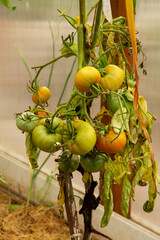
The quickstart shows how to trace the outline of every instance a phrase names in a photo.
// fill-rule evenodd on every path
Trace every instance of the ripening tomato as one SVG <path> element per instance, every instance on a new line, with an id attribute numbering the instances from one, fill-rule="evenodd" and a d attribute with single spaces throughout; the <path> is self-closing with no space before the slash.
<path id="1" fill-rule="evenodd" d="M 88 172 L 99 172 L 104 166 L 104 164 L 106 160 L 106 158 L 104 154 L 97 154 L 95 155 L 87 154 L 85 155 L 80 157 L 80 163 L 84 170 Z"/>
<path id="2" fill-rule="evenodd" d="M 16 125 L 18 128 L 19 129 L 23 131 L 24 132 L 31 132 L 38 124 L 39 118 L 34 114 L 30 112 L 24 112 L 16 118 Z"/>
<path id="3" fill-rule="evenodd" d="M 126 134 L 124 130 L 117 138 L 117 133 L 114 132 L 113 128 L 110 128 L 107 134 L 104 136 L 103 137 L 99 136 L 97 138 L 96 147 L 103 152 L 111 154 L 119 152 L 122 148 L 123 149 L 126 144 Z M 116 138 L 113 142 L 111 141 L 115 138 Z M 108 130 L 108 125 L 106 127 Z"/>
<path id="4" fill-rule="evenodd" d="M 70 173 L 74 171 L 78 168 L 79 164 L 79 156 L 71 153 L 70 154 L 68 150 L 65 150 L 61 156 L 61 158 L 59 160 L 59 167 L 62 171 L 66 173 Z"/>
<path id="5" fill-rule="evenodd" d="M 37 112 L 36 111 L 36 116 L 37 115 L 41 117 L 45 117 L 49 115 L 44 111 L 43 110 L 41 107 L 37 107 L 36 109 Z M 41 110 L 39 111 L 37 111 L 37 110 Z"/>
<path id="6" fill-rule="evenodd" d="M 50 90 L 46 87 L 42 86 L 44 87 L 40 87 L 38 91 L 39 98 L 42 104 L 46 103 L 49 99 L 51 95 L 51 94 Z M 36 105 L 38 102 L 38 98 L 35 92 L 32 96 L 32 100 Z"/>
<path id="7" fill-rule="evenodd" d="M 89 92 L 91 84 L 96 83 L 100 83 L 101 76 L 99 71 L 95 68 L 90 66 L 87 66 L 82 68 L 76 73 L 75 80 L 75 85 L 77 89 L 81 92 Z"/>
<path id="8" fill-rule="evenodd" d="M 107 65 L 104 69 L 105 69 L 107 74 L 103 77 L 102 76 L 101 81 L 100 83 L 102 87 L 106 90 L 108 89 L 109 90 L 114 90 L 114 91 L 120 88 L 124 80 L 124 77 L 125 75 L 123 70 L 117 66 L 112 64 Z"/>
<path id="9" fill-rule="evenodd" d="M 52 132 L 50 131 L 48 127 L 45 126 L 45 122 L 44 119 L 40 121 L 42 122 L 36 127 L 35 127 L 32 133 L 32 138 L 33 142 L 39 149 L 43 151 L 52 153 L 55 152 L 60 149 L 63 138 L 62 140 L 61 130 L 62 131 L 63 120 L 59 119 L 60 118 L 55 117 L 53 121 L 52 128 Z M 51 120 L 49 119 L 48 119 L 49 121 Z"/>
<path id="10" fill-rule="evenodd" d="M 65 138 L 66 146 L 71 152 L 72 153 L 79 155 L 84 155 L 91 151 L 93 148 L 96 142 L 96 133 L 93 127 L 87 122 L 80 120 L 75 120 L 73 123 L 73 127 L 74 125 L 76 132 L 75 130 L 75 135 L 73 139 L 74 140 L 68 139 L 70 138 L 66 139 Z"/>

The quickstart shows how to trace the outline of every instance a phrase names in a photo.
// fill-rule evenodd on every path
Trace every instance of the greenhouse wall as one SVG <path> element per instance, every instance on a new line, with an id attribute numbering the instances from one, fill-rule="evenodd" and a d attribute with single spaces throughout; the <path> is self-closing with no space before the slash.
<path id="1" fill-rule="evenodd" d="M 0 98 L 0 107 L 1 111 L 0 118 L 0 151 L 18 159 L 23 162 L 29 163 L 25 153 L 25 148 L 24 135 L 16 128 L 15 119 L 15 114 L 29 108 L 32 105 L 31 94 L 25 90 L 30 78 L 22 60 L 19 56 L 18 51 L 23 55 L 29 67 L 40 65 L 47 62 L 53 58 L 53 42 L 50 29 L 51 25 L 54 34 L 55 48 L 55 56 L 58 56 L 62 43 L 61 37 L 67 37 L 68 32 L 72 31 L 71 27 L 64 20 L 56 9 L 64 10 L 75 18 L 78 14 L 78 1 L 68 0 L 59 1 L 53 0 L 44 1 L 40 0 L 27 0 L 22 2 L 16 1 L 17 10 L 13 11 L 9 11 L 0 2 Z M 136 28 L 139 33 L 139 38 L 143 45 L 144 53 L 148 56 L 144 66 L 148 73 L 145 76 L 139 68 L 140 82 L 139 92 L 148 100 L 148 107 L 157 118 L 153 125 L 153 131 L 152 135 L 153 141 L 152 145 L 154 151 L 155 157 L 160 167 L 160 150 L 159 146 L 160 124 L 160 113 L 159 109 L 160 93 L 159 75 L 160 57 L 160 49 L 159 45 L 160 39 L 160 1 L 156 0 L 152 1 L 148 0 L 137 0 L 136 21 Z M 139 224 L 144 226 L 160 235 L 159 223 L 160 213 L 159 207 L 160 203 L 160 197 L 156 199 L 155 207 L 153 212 L 147 215 L 143 210 L 144 199 L 147 199 L 147 189 L 138 186 L 135 193 L 136 201 L 131 201 L 131 219 Z M 74 56 L 66 61 L 62 59 L 54 64 L 51 86 L 50 86 L 52 94 L 48 109 L 53 112 L 56 107 L 66 78 L 74 60 Z M 50 175 L 51 169 L 56 175 L 57 166 L 54 160 L 55 155 L 49 159 L 42 171 Z M 42 71 L 39 80 L 42 85 L 47 85 L 50 72 L 50 65 Z M 69 98 L 73 85 L 75 71 L 74 71 L 65 92 L 62 102 L 64 102 Z M 100 102 L 96 101 L 93 105 L 91 114 L 95 115 L 100 108 Z M 39 165 L 46 156 L 45 152 L 40 154 Z M 80 177 L 77 173 L 75 185 L 78 186 Z M 94 1 L 87 1 L 88 8 Z M 36 70 L 32 70 L 33 77 Z M 84 189 L 80 185 L 79 189 Z"/>

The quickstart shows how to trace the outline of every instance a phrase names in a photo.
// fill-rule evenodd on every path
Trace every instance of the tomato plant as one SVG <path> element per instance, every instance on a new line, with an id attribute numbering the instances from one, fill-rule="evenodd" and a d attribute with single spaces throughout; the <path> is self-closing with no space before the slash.
<path id="1" fill-rule="evenodd" d="M 80 120 L 75 120 L 73 123 L 73 125 L 75 129 L 75 136 L 74 134 L 72 141 L 71 138 L 68 142 L 68 144 L 66 144 L 69 150 L 73 153 L 79 155 L 84 155 L 93 149 L 94 146 L 96 142 L 96 133 L 93 127 L 87 122 Z"/>
<path id="2" fill-rule="evenodd" d="M 48 88 L 43 86 L 42 88 L 41 86 L 38 90 L 39 99 L 42 104 L 46 103 L 49 99 L 51 97 L 51 93 L 49 89 Z M 36 93 L 35 92 L 32 96 L 32 100 L 36 105 L 38 102 L 38 98 Z"/>
<path id="3" fill-rule="evenodd" d="M 90 66 L 86 66 L 86 67 L 81 68 L 77 73 L 75 77 L 75 85 L 77 89 L 81 92 L 89 92 L 90 88 L 90 86 L 94 83 L 100 83 L 101 76 L 99 72 L 96 68 Z"/>
<path id="4" fill-rule="evenodd" d="M 16 120 L 16 124 L 19 129 L 24 132 L 31 132 L 38 124 L 39 118 L 34 114 L 30 112 L 26 112 L 22 113 L 23 114 L 17 116 Z"/>
<path id="5" fill-rule="evenodd" d="M 117 133 L 114 132 L 113 128 L 110 128 L 106 135 L 104 136 L 98 136 L 97 138 L 96 147 L 103 152 L 111 154 L 116 153 L 123 149 L 125 147 L 126 143 L 126 134 L 124 130 L 117 138 Z M 108 129 L 108 125 L 107 124 L 106 129 Z"/>
<path id="6" fill-rule="evenodd" d="M 124 80 L 124 75 L 125 77 L 124 71 L 119 67 L 115 65 L 111 64 L 107 65 L 104 69 L 106 70 L 106 74 L 105 76 L 101 78 L 101 82 L 100 83 L 105 90 L 114 90 L 114 91 L 120 88 Z"/>
<path id="7" fill-rule="evenodd" d="M 107 160 L 105 155 L 101 154 L 87 154 L 85 155 L 80 157 L 80 163 L 84 170 L 88 172 L 99 172 L 104 166 L 105 161 Z"/>
<path id="8" fill-rule="evenodd" d="M 74 171 L 78 168 L 79 164 L 79 156 L 74 154 L 68 152 L 70 151 L 66 150 L 64 151 L 63 152 L 60 158 L 58 164 L 59 162 L 59 168 L 65 173 L 70 173 Z"/>
<path id="9" fill-rule="evenodd" d="M 106 17 L 104 12 L 102 0 L 97 1 L 87 13 L 86 11 L 85 0 L 79 0 L 80 6 L 79 17 L 75 19 L 67 14 L 63 11 L 59 10 L 60 13 L 75 30 L 64 40 L 62 39 L 63 46 L 61 50 L 61 55 L 56 57 L 47 63 L 40 66 L 31 67 L 36 70 L 36 74 L 27 90 L 33 93 L 32 98 L 33 102 L 39 105 L 44 111 L 47 105 L 41 105 L 47 102 L 51 94 L 49 89 L 45 87 L 38 88 L 38 77 L 43 68 L 51 64 L 64 57 L 75 56 L 74 62 L 64 84 L 63 94 L 70 77 L 77 57 L 78 61 L 77 66 L 78 71 L 75 76 L 74 87 L 67 103 L 60 104 L 63 95 L 62 93 L 61 97 L 54 112 L 46 116 L 40 116 L 39 110 L 36 117 L 43 118 L 26 136 L 26 141 L 27 155 L 33 167 L 37 167 L 37 147 L 41 150 L 46 152 L 53 153 L 59 149 L 63 150 L 59 160 L 59 170 L 58 178 L 60 189 L 60 193 L 58 196 L 60 210 L 63 216 L 63 204 L 70 207 L 74 201 L 74 196 L 71 182 L 72 172 L 76 170 L 82 174 L 82 179 L 85 186 L 85 195 L 82 206 L 79 213 L 83 214 L 85 226 L 84 239 L 89 239 L 92 227 L 91 221 L 92 211 L 96 209 L 102 196 L 104 207 L 104 214 L 101 221 L 101 227 L 107 226 L 113 210 L 114 200 L 112 190 L 112 183 L 122 184 L 121 209 L 124 216 L 127 216 L 129 210 L 130 196 L 134 197 L 134 189 L 136 185 L 143 181 L 147 181 L 149 187 L 148 194 L 149 200 L 145 203 L 143 208 L 147 213 L 153 210 L 155 199 L 157 195 L 157 185 L 160 181 L 155 161 L 151 149 L 150 141 L 151 137 L 152 123 L 155 117 L 147 111 L 147 103 L 143 97 L 138 98 L 138 84 L 136 70 L 136 63 L 134 70 L 127 58 L 132 48 L 133 56 L 137 52 L 143 54 L 143 61 L 141 65 L 143 68 L 145 56 L 142 50 L 141 44 L 135 36 L 136 44 L 132 42 L 134 38 L 130 36 L 130 27 L 126 25 L 126 19 L 123 17 L 114 18 L 111 24 Z M 89 111 L 95 98 L 101 98 L 104 103 L 108 94 L 107 103 L 109 110 L 103 107 L 99 114 L 92 115 Z M 97 184 L 94 180 L 92 173 L 103 170 L 103 174 L 101 179 L 102 195 L 97 198 L 94 195 L 94 190 Z M 69 224 L 74 233 L 73 225 L 78 226 L 70 220 L 73 213 L 72 209 L 67 209 Z M 91 26 L 87 25 L 88 16 L 95 9 L 93 21 Z M 103 124 L 103 120 L 110 121 L 110 127 Z M 77 44 L 73 41 L 76 35 Z M 72 193 L 73 198 L 70 197 Z"/>

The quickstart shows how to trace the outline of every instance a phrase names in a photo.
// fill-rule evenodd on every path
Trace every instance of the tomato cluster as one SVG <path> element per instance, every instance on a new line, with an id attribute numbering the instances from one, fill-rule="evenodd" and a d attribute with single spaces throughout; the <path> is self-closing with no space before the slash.
<path id="1" fill-rule="evenodd" d="M 75 85 L 79 91 L 84 92 L 89 92 L 90 90 L 91 85 L 95 83 L 100 83 L 101 87 L 105 90 L 114 90 L 114 91 L 120 88 L 124 80 L 124 71 L 119 67 L 115 65 L 111 64 L 109 64 L 104 68 L 105 74 L 106 72 L 105 76 L 101 77 L 101 75 L 99 71 L 96 68 L 89 66 L 84 67 L 80 69 L 77 73 L 75 77 Z"/>
<path id="2" fill-rule="evenodd" d="M 32 142 L 36 147 L 45 152 L 52 153 L 62 149 L 63 153 L 58 161 L 61 171 L 66 172 L 70 172 L 75 171 L 78 167 L 80 163 L 84 170 L 84 171 L 93 172 L 98 172 L 103 168 L 106 160 L 106 154 L 118 153 L 126 145 L 126 135 L 124 131 L 118 135 L 114 132 L 113 128 L 106 127 L 103 135 L 98 131 L 96 125 L 92 122 L 90 123 L 84 119 L 85 120 L 80 120 L 77 116 L 68 120 L 62 120 L 61 115 L 58 117 L 54 114 L 48 113 L 43 106 L 49 99 L 51 95 L 50 90 L 46 87 L 39 87 L 37 92 L 34 92 L 32 96 L 32 100 L 36 105 L 34 108 L 17 116 L 16 123 L 17 127 L 24 132 L 30 132 Z M 110 64 L 104 68 L 106 75 L 101 76 L 101 71 L 91 66 L 86 66 L 80 69 L 75 76 L 75 85 L 76 89 L 83 94 L 88 94 L 93 84 L 98 84 L 94 87 L 100 86 L 102 90 L 116 91 L 122 84 L 124 79 L 124 74 L 123 70 L 115 65 Z M 78 94 L 72 101 L 73 106 L 81 106 L 84 101 Z M 112 112 L 116 112 L 119 108 L 119 106 L 112 106 Z M 108 94 L 108 105 L 110 106 L 112 102 L 112 98 L 111 101 Z M 67 49 L 62 48 L 63 53 L 67 53 Z M 91 150 L 97 149 L 96 155 Z"/>

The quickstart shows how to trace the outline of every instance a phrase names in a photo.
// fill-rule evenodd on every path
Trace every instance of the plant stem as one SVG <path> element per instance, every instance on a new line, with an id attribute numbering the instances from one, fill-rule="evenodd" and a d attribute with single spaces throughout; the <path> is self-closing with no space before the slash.
<path id="1" fill-rule="evenodd" d="M 73 189 L 71 179 L 71 175 L 69 174 L 64 177 L 66 178 L 65 181 L 64 191 L 65 197 L 65 205 L 67 216 L 70 231 L 71 239 L 74 235 L 75 236 L 74 239 L 77 240 L 81 240 L 81 236 L 79 226 L 77 213 L 75 201 L 73 197 L 70 196 L 73 196 Z"/>
<path id="2" fill-rule="evenodd" d="M 31 194 L 33 186 L 34 181 L 37 176 L 42 168 L 48 160 L 51 155 L 51 152 L 46 158 L 39 168 L 40 169 L 35 170 L 34 168 L 34 171 L 33 171 L 31 179 L 30 184 L 29 190 L 26 203 L 26 206 L 28 206 L 30 201 Z"/>
<path id="3" fill-rule="evenodd" d="M 38 70 L 36 75 L 34 79 L 32 80 L 35 81 L 36 80 L 40 73 L 43 68 L 51 64 L 64 57 L 69 53 L 64 53 L 66 54 L 63 54 L 46 63 L 45 64 L 33 67 L 30 69 L 35 69 L 39 68 L 39 70 Z"/>
<path id="4" fill-rule="evenodd" d="M 28 72 L 29 76 L 32 82 L 32 76 L 28 65 L 20 51 L 16 45 L 15 46 L 15 47 L 18 53 L 26 68 Z"/>
<path id="5" fill-rule="evenodd" d="M 55 57 L 55 44 L 53 31 L 51 25 L 50 21 L 49 24 L 51 32 L 52 39 L 53 45 L 52 44 L 53 54 L 53 60 Z M 53 72 L 54 63 L 52 63 L 49 77 L 47 87 L 49 88 L 51 83 L 51 79 Z"/>

